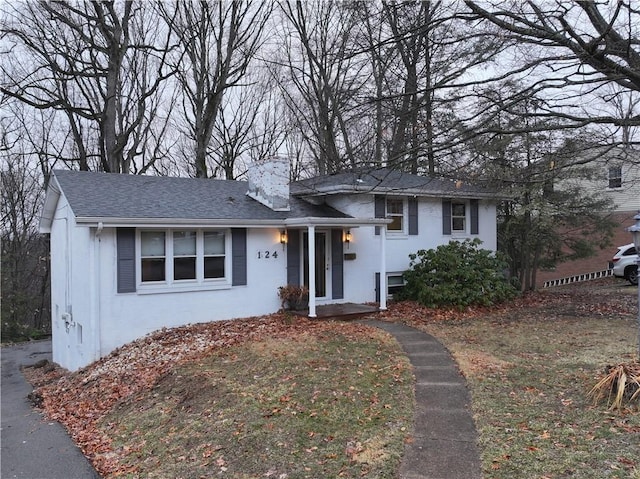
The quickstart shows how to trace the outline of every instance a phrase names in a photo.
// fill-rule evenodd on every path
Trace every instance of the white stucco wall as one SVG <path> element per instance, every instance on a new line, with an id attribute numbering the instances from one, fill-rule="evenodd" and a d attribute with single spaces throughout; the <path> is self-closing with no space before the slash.
<path id="1" fill-rule="evenodd" d="M 274 312 L 281 308 L 276 289 L 287 282 L 286 261 L 286 248 L 280 244 L 280 233 L 278 228 L 247 229 L 247 285 L 195 291 L 179 291 L 170 287 L 155 291 L 139 288 L 135 293 L 117 293 L 116 228 L 105 228 L 97 234 L 97 229 L 76 225 L 65 198 L 61 195 L 52 226 L 51 251 L 53 357 L 55 362 L 70 370 L 76 370 L 106 355 L 120 346 L 161 328 L 188 324 L 255 316 Z M 487 249 L 496 249 L 496 211 L 493 202 L 481 201 L 479 207 L 479 235 L 442 235 L 442 201 L 421 198 L 418 205 L 419 235 L 388 233 L 386 244 L 386 272 L 401 273 L 410 265 L 408 255 L 420 249 L 429 249 L 452 240 L 480 237 Z M 344 298 L 338 302 L 375 302 L 375 273 L 381 270 L 380 236 L 374 234 L 374 227 L 351 228 L 351 243 L 344 246 L 344 253 L 355 253 L 356 259 L 344 261 Z M 372 218 L 374 214 L 373 195 L 354 195 L 331 199 L 332 206 L 356 217 Z M 71 314 L 66 323 L 62 313 Z"/>
<path id="2" fill-rule="evenodd" d="M 491 201 L 481 200 L 479 204 L 479 235 L 455 233 L 451 235 L 444 235 L 442 231 L 442 203 L 440 199 L 419 198 L 418 209 L 418 235 L 412 235 L 387 232 L 386 249 L 386 273 L 401 273 L 409 267 L 409 254 L 414 253 L 420 249 L 431 249 L 454 240 L 462 241 L 466 239 L 478 238 L 483 241 L 482 249 L 497 250 L 496 205 Z M 375 227 L 351 228 L 352 240 L 345 253 L 356 253 L 356 260 L 344 261 L 344 301 L 357 302 L 375 302 L 375 273 L 380 271 L 380 236 L 375 235 Z M 355 217 L 374 217 L 373 195 L 352 195 L 350 196 L 330 198 L 330 205 Z"/>
<path id="3" fill-rule="evenodd" d="M 95 294 L 93 290 L 90 271 L 93 264 L 89 229 L 77 227 L 72 213 L 65 198 L 61 195 L 52 224 L 51 239 L 51 284 L 53 361 L 70 370 L 75 370 L 97 359 L 93 342 L 94 319 L 91 312 L 92 300 Z"/>
<path id="4" fill-rule="evenodd" d="M 286 284 L 286 255 L 279 241 L 279 231 L 275 229 L 251 229 L 247 235 L 247 286 L 229 286 L 221 289 L 194 291 L 177 291 L 169 287 L 159 292 L 138 290 L 134 293 L 117 293 L 116 274 L 116 229 L 106 228 L 102 232 L 100 244 L 100 280 L 99 289 L 102 293 L 99 309 L 100 319 L 100 354 L 105 355 L 119 346 L 164 327 L 173 327 L 188 324 L 255 316 L 277 311 L 280 307 L 277 291 L 278 286 Z M 269 258 L 265 258 L 265 250 L 270 252 Z M 278 258 L 272 257 L 275 250 Z M 258 252 L 262 253 L 258 259 Z"/>

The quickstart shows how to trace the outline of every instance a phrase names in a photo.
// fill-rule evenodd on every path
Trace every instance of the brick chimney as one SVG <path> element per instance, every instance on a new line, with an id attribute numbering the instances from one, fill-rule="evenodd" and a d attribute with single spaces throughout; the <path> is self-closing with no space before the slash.
<path id="1" fill-rule="evenodd" d="M 288 158 L 278 157 L 274 157 L 252 163 L 248 169 L 248 188 L 247 195 L 275 211 L 289 211 L 289 184 L 290 166 Z"/>

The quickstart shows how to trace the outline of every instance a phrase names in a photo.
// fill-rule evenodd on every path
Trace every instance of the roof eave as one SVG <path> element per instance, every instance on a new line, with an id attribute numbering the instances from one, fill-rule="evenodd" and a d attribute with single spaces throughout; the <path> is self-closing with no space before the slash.
<path id="1" fill-rule="evenodd" d="M 434 198 L 460 198 L 473 199 L 477 198 L 501 200 L 510 198 L 509 196 L 492 192 L 482 192 L 457 190 L 453 191 L 449 190 L 428 191 L 418 188 L 401 188 L 361 186 L 350 186 L 340 185 L 338 186 L 322 187 L 317 189 L 298 192 L 295 196 L 308 197 L 317 197 L 341 194 L 360 194 L 364 193 L 375 194 L 382 194 L 404 196 L 418 196 Z"/>
<path id="2" fill-rule="evenodd" d="M 100 217 L 76 217 L 76 224 L 88 227 L 132 227 L 161 227 L 165 228 L 176 227 L 191 227 L 195 228 L 202 227 L 246 227 L 259 228 L 315 226 L 336 227 L 383 226 L 393 221 L 385 218 L 356 218 L 350 217 L 344 218 L 308 217 L 281 219 L 277 220 L 259 220 L 201 219 L 159 218 L 122 218 Z"/>
<path id="3" fill-rule="evenodd" d="M 104 227 L 162 227 L 166 228 L 175 227 L 245 227 L 249 226 L 254 227 L 261 227 L 265 228 L 283 225 L 285 220 L 281 219 L 258 220 L 258 219 L 243 220 L 239 219 L 217 219 L 159 218 L 92 217 L 77 217 L 76 221 L 78 225 L 90 227 L 97 227 L 100 223 Z"/>

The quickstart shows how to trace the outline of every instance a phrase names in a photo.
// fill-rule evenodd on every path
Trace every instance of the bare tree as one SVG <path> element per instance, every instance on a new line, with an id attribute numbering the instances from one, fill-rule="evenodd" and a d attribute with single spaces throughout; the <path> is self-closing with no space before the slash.
<path id="1" fill-rule="evenodd" d="M 48 240 L 37 233 L 37 224 L 43 195 L 42 178 L 37 165 L 31 164 L 31 154 L 28 148 L 29 141 L 24 141 L 25 128 L 17 121 L 3 116 L 0 121 L 0 193 L 1 199 L 0 222 L 0 236 L 2 248 L 1 263 L 2 317 L 2 332 L 3 340 L 21 339 L 45 332 L 49 329 L 49 281 Z"/>
<path id="2" fill-rule="evenodd" d="M 38 109 L 59 111 L 66 118 L 70 137 L 75 145 L 71 152 L 80 169 L 97 168 L 105 171 L 126 173 L 143 171 L 155 161 L 154 148 L 148 144 L 155 124 L 167 120 L 158 116 L 164 81 L 176 72 L 167 67 L 166 58 L 172 48 L 157 19 L 150 16 L 146 3 L 129 0 L 125 1 L 57 2 L 32 2 L 3 5 L 2 33 L 6 42 L 13 45 L 3 63 L 2 92 Z"/>
<path id="3" fill-rule="evenodd" d="M 543 99 L 536 116 L 561 118 L 573 126 L 580 126 L 591 123 L 604 123 L 618 125 L 640 125 L 640 118 L 638 114 L 620 117 L 612 111 L 594 111 L 585 99 L 595 96 L 603 97 L 602 88 L 613 83 L 627 90 L 640 91 L 640 40 L 636 34 L 640 25 L 640 11 L 629 1 L 605 2 L 580 1 L 564 2 L 559 1 L 549 2 L 479 2 L 465 0 L 475 19 L 485 20 L 495 27 L 490 33 L 518 45 L 513 51 L 517 56 L 518 62 L 504 75 L 515 75 L 520 78 L 530 78 L 523 93 Z"/>
<path id="4" fill-rule="evenodd" d="M 245 86 L 230 89 L 223 100 L 213 132 L 209 155 L 214 165 L 213 176 L 218 176 L 217 170 L 222 170 L 226 179 L 235 179 L 245 173 L 247 165 L 251 162 L 277 156 L 285 139 L 284 114 L 277 88 L 270 84 L 268 75 L 262 75 L 259 70 L 255 70 L 246 78 L 252 80 Z"/>
<path id="5" fill-rule="evenodd" d="M 458 4 L 448 2 L 423 0 L 408 2 L 383 1 L 381 14 L 389 33 L 384 44 L 392 48 L 393 60 L 387 69 L 386 92 L 380 99 L 392 116 L 392 134 L 388 146 L 388 162 L 413 172 L 425 171 L 431 174 L 447 172 L 445 157 L 455 153 L 454 146 L 464 140 L 453 136 L 457 113 L 465 110 L 472 92 L 470 87 L 484 82 L 482 75 L 473 75 L 493 60 L 503 47 L 502 40 L 478 34 L 466 21 Z"/>
<path id="6" fill-rule="evenodd" d="M 276 68 L 274 73 L 279 82 L 287 104 L 314 158 L 319 173 L 332 173 L 358 164 L 359 145 L 353 145 L 353 127 L 362 117 L 361 113 L 355 111 L 361 102 L 357 101 L 359 93 L 369 78 L 364 63 L 353 55 L 353 40 L 359 24 L 359 18 L 353 6 L 334 1 L 316 2 L 289 1 L 280 3 L 281 10 L 286 19 L 282 39 L 285 58 L 278 61 L 286 70 L 286 75 Z"/>
<path id="7" fill-rule="evenodd" d="M 372 161 L 375 166 L 379 167 L 383 165 L 384 153 L 384 135 L 388 126 L 387 115 L 385 115 L 382 99 L 385 93 L 386 73 L 390 66 L 393 54 L 384 41 L 387 35 L 385 24 L 381 17 L 377 4 L 369 2 L 360 2 L 358 6 L 358 12 L 364 27 L 360 36 L 356 40 L 358 46 L 367 55 L 371 71 L 371 79 L 373 86 L 370 97 L 375 107 L 370 129 L 373 136 L 373 146 Z"/>
<path id="8" fill-rule="evenodd" d="M 501 250 L 507 254 L 510 260 L 511 275 L 519 280 L 523 290 L 535 289 L 537 272 L 541 268 L 551 268 L 564 261 L 588 257 L 608 243 L 613 227 L 610 216 L 613 205 L 603 193 L 585 189 L 583 182 L 592 178 L 595 173 L 588 160 L 577 161 L 581 157 L 593 158 L 594 154 L 585 153 L 589 145 L 600 145 L 605 139 L 593 128 L 565 130 L 558 119 L 539 118 L 535 114 L 540 103 L 534 98 L 522 98 L 516 105 L 513 99 L 521 88 L 517 83 L 508 82 L 483 90 L 482 97 L 484 104 L 497 105 L 496 109 L 485 110 L 480 121 L 484 128 L 466 144 L 473 159 L 473 168 L 492 185 L 510 195 L 511 199 L 499 205 L 498 243 Z"/>
<path id="9" fill-rule="evenodd" d="M 230 88 L 241 85 L 251 62 L 262 45 L 265 25 L 270 15 L 272 7 L 270 2 L 253 2 L 249 0 L 227 1 L 218 0 L 214 1 L 201 0 L 195 1 L 177 0 L 171 4 L 159 3 L 158 8 L 181 45 L 182 53 L 176 65 L 179 69 L 178 86 L 182 95 L 183 132 L 193 143 L 195 177 L 210 177 L 207 157 L 214 129 L 226 91 Z"/>
<path id="10" fill-rule="evenodd" d="M 289 106 L 321 172 L 329 172 L 357 165 L 385 164 L 415 172 L 443 173 L 444 156 L 451 155 L 452 145 L 458 145 L 464 140 L 450 136 L 458 130 L 450 126 L 456 121 L 452 114 L 471 92 L 469 86 L 479 82 L 468 73 L 494 58 L 502 46 L 501 42 L 473 31 L 455 4 L 433 1 L 381 2 L 291 2 L 280 3 L 291 29 L 284 31 L 282 42 L 286 56 L 282 61 L 287 71 L 285 75 L 277 70 Z"/>

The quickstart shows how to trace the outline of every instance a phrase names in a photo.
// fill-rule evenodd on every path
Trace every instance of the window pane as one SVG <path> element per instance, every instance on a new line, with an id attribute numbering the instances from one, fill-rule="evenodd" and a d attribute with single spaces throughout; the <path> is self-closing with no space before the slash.
<path id="1" fill-rule="evenodd" d="M 391 223 L 387 225 L 387 229 L 391 231 L 402 231 L 402 216 L 393 216 L 388 219 L 392 219 Z"/>
<path id="2" fill-rule="evenodd" d="M 452 203 L 452 216 L 459 216 L 464 217 L 465 215 L 465 204 L 458 203 L 454 203 L 453 205 Z"/>
<path id="3" fill-rule="evenodd" d="M 141 264 L 142 262 L 142 282 L 151 281 L 165 281 L 165 262 L 164 258 L 162 259 L 142 259 Z"/>
<path id="4" fill-rule="evenodd" d="M 204 257 L 204 278 L 224 278 L 224 265 L 225 261 L 224 257 Z"/>
<path id="5" fill-rule="evenodd" d="M 395 214 L 403 214 L 403 200 L 393 199 L 388 199 L 387 202 L 387 213 L 388 215 Z"/>
<path id="6" fill-rule="evenodd" d="M 174 249 L 174 256 L 196 256 L 196 231 L 177 231 L 173 233 Z"/>
<path id="7" fill-rule="evenodd" d="M 204 255 L 220 255 L 225 253 L 225 237 L 224 233 L 220 232 L 215 232 L 209 231 L 204 233 Z"/>
<path id="8" fill-rule="evenodd" d="M 389 295 L 393 295 L 401 291 L 404 287 L 404 285 L 399 285 L 397 286 L 389 286 L 388 289 L 388 293 Z"/>
<path id="9" fill-rule="evenodd" d="M 174 279 L 177 280 L 196 279 L 196 257 L 180 257 L 178 258 L 174 258 Z"/>
<path id="10" fill-rule="evenodd" d="M 391 286 L 404 285 L 404 282 L 403 277 L 398 275 L 399 276 L 388 276 L 388 285 Z"/>
<path id="11" fill-rule="evenodd" d="M 142 231 L 141 234 L 141 255 L 145 257 L 148 256 L 165 256 L 165 232 Z"/>
<path id="12" fill-rule="evenodd" d="M 465 219 L 463 218 L 452 218 L 452 229 L 456 231 L 465 231 Z"/>
<path id="13" fill-rule="evenodd" d="M 622 185 L 622 168 L 618 166 L 609 167 L 608 173 L 609 179 L 609 188 L 620 188 Z"/>

